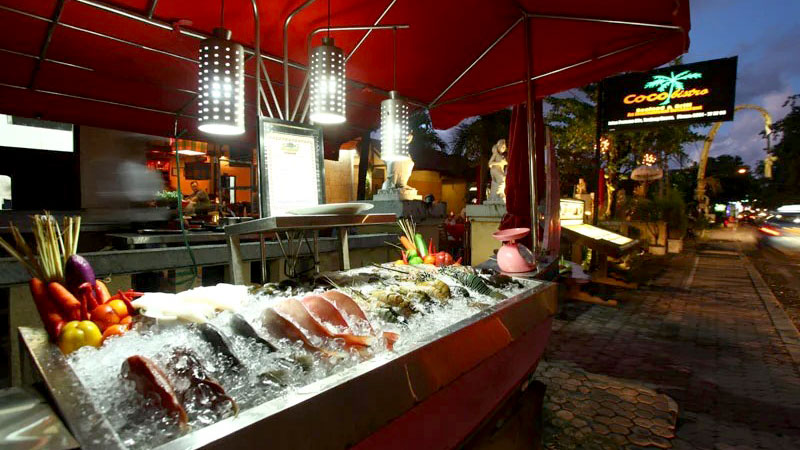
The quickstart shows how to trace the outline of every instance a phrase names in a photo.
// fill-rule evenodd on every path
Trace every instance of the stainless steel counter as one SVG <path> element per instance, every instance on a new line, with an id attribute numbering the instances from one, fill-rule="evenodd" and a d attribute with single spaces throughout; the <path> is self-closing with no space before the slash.
<path id="1" fill-rule="evenodd" d="M 89 260 L 97 275 L 104 276 L 110 274 L 127 274 L 189 267 L 193 264 L 185 247 L 177 246 L 173 247 L 81 253 Z M 227 265 L 230 261 L 230 254 L 227 244 L 217 243 L 204 245 L 196 244 L 191 246 L 198 266 Z M 24 267 L 11 257 L 0 257 L 0 287 L 26 283 L 31 278 Z M 381 233 L 373 234 L 349 235 L 349 248 L 354 249 L 378 248 L 386 247 L 385 241 L 396 241 L 396 234 Z M 247 242 L 240 245 L 242 261 L 259 261 L 262 254 L 262 249 L 258 242 Z M 340 252 L 340 241 L 336 238 L 319 238 L 319 253 Z M 265 243 L 265 254 L 268 259 L 280 258 L 283 254 L 277 242 L 271 241 Z M 306 256 L 310 253 L 304 248 L 300 251 L 300 256 Z"/>
<path id="2" fill-rule="evenodd" d="M 112 245 L 118 249 L 126 249 L 144 245 L 160 245 L 181 244 L 185 243 L 182 233 L 149 234 L 131 233 L 111 233 L 106 235 L 112 240 Z M 225 242 L 225 232 L 195 231 L 187 231 L 187 239 L 190 244 L 219 243 Z"/>
<path id="3" fill-rule="evenodd" d="M 485 362 L 523 339 L 531 339 L 533 329 L 548 327 L 540 339 L 546 341 L 551 317 L 556 313 L 557 286 L 547 282 L 531 282 L 532 287 L 466 319 L 430 335 L 424 342 L 403 352 L 382 355 L 290 393 L 242 412 L 238 415 L 192 432 L 159 447 L 163 450 L 204 448 L 341 449 L 354 445 L 413 408 L 467 373 L 472 373 Z M 67 361 L 57 348 L 47 342 L 44 330 L 20 327 L 21 338 L 37 372 L 45 381 L 70 430 L 85 449 L 121 449 L 125 447 L 105 419 L 97 414 Z M 545 342 L 539 342 L 539 351 L 543 350 Z M 521 380 L 503 380 L 512 384 Z"/>

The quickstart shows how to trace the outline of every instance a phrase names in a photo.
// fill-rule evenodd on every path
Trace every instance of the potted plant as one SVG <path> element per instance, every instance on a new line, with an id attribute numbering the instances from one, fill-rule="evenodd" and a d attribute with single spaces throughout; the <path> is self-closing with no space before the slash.
<path id="1" fill-rule="evenodd" d="M 686 211 L 686 206 L 679 192 L 673 189 L 669 189 L 665 195 L 657 200 L 662 210 L 663 219 L 667 225 L 667 251 L 670 253 L 678 253 L 682 252 L 683 246 L 683 239 L 686 234 L 688 223 L 688 219 Z"/>
<path id="2" fill-rule="evenodd" d="M 156 194 L 155 202 L 157 206 L 168 207 L 175 209 L 178 205 L 180 201 L 177 191 L 162 190 Z"/>
<path id="3" fill-rule="evenodd" d="M 664 228 L 663 215 L 663 208 L 660 200 L 653 200 L 640 196 L 636 196 L 628 204 L 627 215 L 631 220 L 643 223 L 648 234 L 649 252 L 655 255 L 664 255 L 666 252 L 666 247 L 661 245 L 662 229 Z"/>

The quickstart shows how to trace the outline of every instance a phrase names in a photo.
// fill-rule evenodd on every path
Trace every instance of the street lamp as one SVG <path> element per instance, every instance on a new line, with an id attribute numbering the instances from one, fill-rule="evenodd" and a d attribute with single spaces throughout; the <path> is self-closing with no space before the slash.
<path id="1" fill-rule="evenodd" d="M 747 173 L 747 169 L 743 167 L 741 169 L 740 167 L 737 171 L 738 174 L 743 174 Z"/>

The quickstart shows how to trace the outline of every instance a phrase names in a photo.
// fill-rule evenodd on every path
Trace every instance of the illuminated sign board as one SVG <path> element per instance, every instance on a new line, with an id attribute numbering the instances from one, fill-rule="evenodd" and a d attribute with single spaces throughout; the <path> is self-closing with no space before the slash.
<path id="1" fill-rule="evenodd" d="M 263 118 L 262 123 L 262 131 L 259 160 L 261 179 L 260 187 L 262 217 L 286 215 L 289 210 L 325 204 L 324 163 L 322 132 L 320 127 L 301 124 L 273 119 Z"/>
<path id="2" fill-rule="evenodd" d="M 607 79 L 602 82 L 601 103 L 601 119 L 603 129 L 609 131 L 631 129 L 673 124 L 684 124 L 696 122 L 716 122 L 733 120 L 737 63 L 737 57 L 732 57 L 658 69 L 645 73 L 633 73 Z"/>

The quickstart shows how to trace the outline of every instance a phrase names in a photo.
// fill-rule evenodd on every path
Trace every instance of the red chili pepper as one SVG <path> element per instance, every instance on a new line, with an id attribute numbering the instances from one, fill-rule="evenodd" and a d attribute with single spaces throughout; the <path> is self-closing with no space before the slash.
<path id="1" fill-rule="evenodd" d="M 401 255 L 402 259 L 405 264 L 408 264 L 408 259 L 406 253 L 407 252 L 401 251 Z"/>
<path id="2" fill-rule="evenodd" d="M 85 297 L 85 295 L 81 295 L 80 320 L 89 320 L 89 310 L 87 305 L 88 301 Z"/>
<path id="3" fill-rule="evenodd" d="M 127 308 L 129 316 L 130 315 L 134 315 L 135 311 L 135 310 L 132 305 L 131 300 L 127 297 L 126 293 L 120 290 L 117 295 L 119 296 L 119 300 L 123 301 L 125 304 Z"/>
<path id="4" fill-rule="evenodd" d="M 455 265 L 460 265 L 462 260 L 462 257 L 460 257 L 452 264 Z"/>
<path id="5" fill-rule="evenodd" d="M 433 240 L 434 239 L 430 238 L 428 248 L 428 254 L 431 255 L 435 254 L 436 252 L 433 242 Z"/>
<path id="6" fill-rule="evenodd" d="M 86 306 L 89 311 L 93 310 L 95 308 L 100 304 L 97 299 L 95 295 L 94 287 L 88 282 L 83 282 L 78 288 L 79 295 L 85 298 L 88 302 Z"/>

